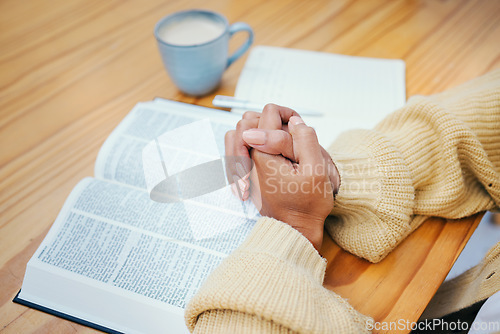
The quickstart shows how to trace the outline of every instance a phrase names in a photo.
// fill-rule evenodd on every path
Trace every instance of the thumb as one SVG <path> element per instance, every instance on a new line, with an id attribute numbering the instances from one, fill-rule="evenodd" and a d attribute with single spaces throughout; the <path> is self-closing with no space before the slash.
<path id="1" fill-rule="evenodd" d="M 322 163 L 322 158 L 321 147 L 319 144 L 314 128 L 307 126 L 301 118 L 297 116 L 292 116 L 288 122 L 289 130 L 293 140 L 293 150 L 296 161 L 300 165 L 309 164 L 313 166 Z"/>
<path id="2" fill-rule="evenodd" d="M 275 155 L 281 155 L 293 161 L 296 161 L 294 156 L 292 136 L 288 132 L 281 130 L 250 129 L 242 132 L 242 137 L 246 144 L 264 153 Z"/>

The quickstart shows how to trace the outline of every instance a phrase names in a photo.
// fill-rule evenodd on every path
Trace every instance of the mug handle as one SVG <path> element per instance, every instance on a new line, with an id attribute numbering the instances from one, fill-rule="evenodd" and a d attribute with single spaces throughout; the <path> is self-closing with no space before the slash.
<path id="1" fill-rule="evenodd" d="M 241 31 L 245 31 L 248 33 L 248 37 L 245 43 L 229 57 L 227 62 L 226 69 L 235 61 L 243 55 L 249 48 L 253 41 L 253 35 L 254 37 L 253 31 L 249 25 L 243 22 L 236 22 L 229 27 L 229 37 L 230 37 L 237 32 Z"/>

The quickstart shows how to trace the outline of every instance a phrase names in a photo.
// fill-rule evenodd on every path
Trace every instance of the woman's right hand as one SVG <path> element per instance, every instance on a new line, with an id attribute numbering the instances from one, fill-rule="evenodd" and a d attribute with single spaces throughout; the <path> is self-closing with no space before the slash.
<path id="1" fill-rule="evenodd" d="M 298 113 L 291 109 L 273 104 L 268 104 L 264 108 L 262 113 L 248 111 L 237 124 L 236 130 L 228 131 L 225 137 L 226 161 L 226 168 L 229 181 L 234 184 L 233 189 L 237 194 L 241 194 L 241 200 L 248 200 L 250 193 L 250 183 L 248 179 L 249 173 L 252 167 L 252 163 L 250 157 L 250 150 L 255 149 L 261 152 L 276 155 L 281 155 L 293 162 L 297 162 L 293 147 L 293 141 L 289 131 L 288 123 L 291 117 L 296 116 L 301 117 Z M 329 154 L 323 147 L 319 146 L 318 150 L 320 151 L 323 158 L 329 161 L 330 167 L 329 177 L 332 184 L 332 188 L 336 194 L 340 184 L 340 178 L 337 170 Z"/>

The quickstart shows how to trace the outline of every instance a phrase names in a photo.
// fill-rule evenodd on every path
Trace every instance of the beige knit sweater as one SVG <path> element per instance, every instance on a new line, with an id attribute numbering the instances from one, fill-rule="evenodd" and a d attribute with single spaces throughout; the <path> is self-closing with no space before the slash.
<path id="1" fill-rule="evenodd" d="M 326 226 L 327 231 L 340 246 L 352 253 L 373 262 L 380 261 L 429 216 L 460 218 L 483 210 L 498 209 L 500 205 L 500 69 L 447 92 L 427 97 L 412 97 L 406 106 L 389 116 L 373 130 L 355 130 L 344 133 L 333 143 L 329 150 L 341 176 L 341 183 L 333 211 L 335 222 Z M 322 287 L 326 263 L 307 240 L 298 232 L 284 223 L 265 217 L 260 220 L 246 241 L 213 272 L 186 309 L 185 317 L 188 328 L 195 333 L 356 333 L 368 332 L 364 323 L 370 319 L 355 311 L 343 298 Z"/>

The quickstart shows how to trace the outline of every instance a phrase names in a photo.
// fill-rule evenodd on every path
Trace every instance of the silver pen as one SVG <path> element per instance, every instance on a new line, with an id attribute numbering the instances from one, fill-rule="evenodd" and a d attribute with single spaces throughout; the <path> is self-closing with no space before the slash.
<path id="1" fill-rule="evenodd" d="M 264 109 L 265 104 L 239 99 L 231 96 L 216 95 L 213 100 L 212 104 L 217 107 L 229 108 L 242 109 L 246 111 L 256 111 L 260 112 Z M 300 108 L 301 109 L 293 109 L 298 113 L 303 116 L 315 116 L 319 117 L 324 115 L 318 111 Z"/>

